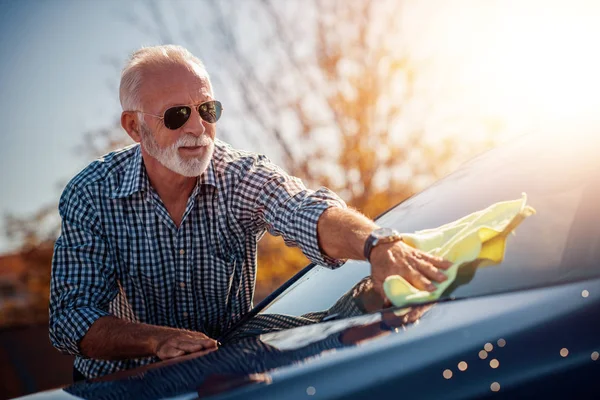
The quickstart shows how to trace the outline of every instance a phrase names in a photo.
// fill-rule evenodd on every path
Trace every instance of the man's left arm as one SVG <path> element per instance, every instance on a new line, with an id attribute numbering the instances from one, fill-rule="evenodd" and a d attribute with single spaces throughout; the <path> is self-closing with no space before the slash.
<path id="1" fill-rule="evenodd" d="M 358 212 L 347 208 L 345 204 L 337 195 L 325 188 L 314 191 L 307 189 L 300 179 L 288 175 L 280 168 L 271 163 L 265 156 L 259 156 L 237 186 L 232 203 L 232 213 L 243 225 L 258 230 L 266 228 L 272 235 L 282 235 L 287 246 L 298 246 L 311 261 L 334 268 L 342 264 L 345 259 L 364 260 L 363 250 L 366 239 L 377 226 L 374 222 Z M 426 290 L 435 290 L 430 281 L 442 281 L 447 278 L 437 270 L 448 268 L 451 264 L 400 242 L 377 245 L 372 251 L 370 257 L 372 277 L 375 290 L 384 298 L 383 282 L 388 275 L 401 275 L 415 287 Z"/>
<path id="2" fill-rule="evenodd" d="M 438 269 L 447 269 L 452 263 L 406 245 L 401 241 L 397 242 L 378 245 L 372 251 L 370 256 L 371 268 L 371 273 L 375 290 L 383 297 L 383 282 L 389 275 L 400 275 L 418 289 L 432 291 L 436 289 L 432 281 L 441 282 L 448 278 Z M 379 228 L 374 222 L 357 211 L 347 208 L 330 207 L 321 214 L 318 222 L 317 229 L 319 246 L 327 256 L 338 259 L 343 258 L 359 260 L 365 260 L 363 251 L 365 242 L 373 230 Z"/>
<path id="3" fill-rule="evenodd" d="M 260 235 L 265 229 L 274 236 L 282 236 L 286 245 L 300 248 L 305 256 L 314 263 L 332 268 L 336 268 L 343 264 L 344 260 L 328 257 L 319 246 L 317 235 L 317 225 L 322 214 L 327 208 L 345 208 L 346 204 L 334 193 L 328 189 L 323 187 L 315 191 L 306 188 L 301 180 L 288 174 L 279 167 L 275 165 L 265 156 L 259 155 L 253 159 L 251 164 L 245 159 L 246 165 L 240 179 L 236 184 L 230 200 L 229 212 L 244 229 L 253 231 Z"/>

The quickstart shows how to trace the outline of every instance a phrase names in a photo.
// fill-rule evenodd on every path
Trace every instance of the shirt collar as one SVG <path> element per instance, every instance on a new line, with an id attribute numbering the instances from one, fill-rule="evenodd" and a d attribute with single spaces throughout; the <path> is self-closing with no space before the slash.
<path id="1" fill-rule="evenodd" d="M 126 167 L 122 182 L 121 182 L 120 186 L 113 191 L 111 198 L 124 198 L 130 196 L 134 193 L 147 190 L 149 186 L 149 181 L 142 158 L 140 145 L 137 145 L 133 156 Z"/>
<path id="2" fill-rule="evenodd" d="M 217 186 L 215 173 L 214 168 L 214 158 L 212 158 L 209 163 L 207 168 L 204 172 L 198 179 L 198 187 L 202 185 L 210 185 L 216 188 Z"/>
<path id="3" fill-rule="evenodd" d="M 128 197 L 137 192 L 146 191 L 150 186 L 148 178 L 141 153 L 141 146 L 138 145 L 135 150 L 135 153 L 126 168 L 124 176 L 121 185 L 113 191 L 111 198 L 123 198 Z M 205 172 L 198 178 L 198 182 L 192 196 L 199 194 L 199 190 L 202 185 L 210 185 L 216 188 L 217 187 L 214 169 L 214 161 L 212 158 Z"/>

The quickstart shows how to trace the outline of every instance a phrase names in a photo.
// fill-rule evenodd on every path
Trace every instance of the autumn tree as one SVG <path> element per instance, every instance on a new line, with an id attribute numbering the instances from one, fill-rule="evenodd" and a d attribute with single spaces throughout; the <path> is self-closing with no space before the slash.
<path id="1" fill-rule="evenodd" d="M 279 1 L 259 0 L 244 2 L 242 7 L 229 7 L 226 2 L 211 0 L 206 3 L 214 14 L 210 28 L 222 50 L 216 53 L 217 65 L 228 66 L 217 76 L 231 96 L 241 98 L 235 112 L 237 117 L 246 121 L 244 132 L 258 138 L 258 149 L 277 159 L 291 174 L 301 177 L 309 187 L 326 186 L 338 193 L 349 205 L 373 217 L 412 194 L 421 187 L 443 174 L 456 163 L 453 140 L 434 145 L 426 143 L 423 133 L 424 124 L 406 124 L 406 115 L 412 102 L 424 100 L 415 91 L 418 69 L 403 43 L 402 15 L 404 3 L 400 1 Z M 282 240 L 266 235 L 259 245 L 258 293 L 262 287 L 268 289 L 259 294 L 266 294 L 307 262 L 300 252 L 283 247 Z M 192 51 L 202 55 L 203 37 L 183 28 L 180 36 Z M 164 28 L 164 24 L 155 21 L 159 36 L 165 43 L 179 35 Z M 238 141 L 234 127 L 225 125 L 220 128 L 232 143 Z M 151 3 L 151 16 L 159 16 L 159 3 Z M 252 43 L 245 39 L 248 30 L 254 32 Z M 249 27 L 248 15 L 252 15 L 253 29 Z"/>
<path id="2" fill-rule="evenodd" d="M 310 187 L 326 186 L 338 193 L 349 205 L 373 217 L 402 200 L 455 166 L 460 160 L 455 157 L 455 141 L 448 140 L 432 145 L 425 140 L 424 122 L 407 121 L 413 103 L 432 106 L 436 99 L 423 99 L 415 86 L 419 71 L 405 45 L 402 22 L 404 1 L 338 0 L 249 0 L 235 3 L 211 0 L 191 4 L 172 0 L 167 5 L 157 1 L 134 3 L 126 14 L 126 21 L 158 42 L 180 44 L 205 60 L 219 98 L 224 100 L 226 115 L 219 123 L 218 134 L 233 145 L 264 153 L 290 173 L 299 177 Z M 259 267 L 256 299 L 262 298 L 308 262 L 299 250 L 286 248 L 281 239 L 266 235 L 259 244 Z M 126 136 L 118 124 L 88 133 L 82 147 L 88 155 L 98 156 L 126 143 Z M 169 11 L 176 9 L 186 9 L 177 24 L 168 25 Z M 121 57 L 109 57 L 104 60 L 119 69 L 123 61 Z M 49 272 L 49 259 L 41 264 Z M 116 81 L 111 83 L 111 92 L 119 85 Z M 53 207 L 48 217 L 55 216 Z"/>

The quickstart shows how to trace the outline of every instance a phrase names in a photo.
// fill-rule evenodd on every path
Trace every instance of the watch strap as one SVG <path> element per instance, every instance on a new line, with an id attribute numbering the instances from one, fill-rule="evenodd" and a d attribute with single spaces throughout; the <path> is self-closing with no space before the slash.
<path id="1" fill-rule="evenodd" d="M 397 231 L 393 230 L 389 230 L 386 236 L 381 236 L 381 234 L 376 234 L 381 232 L 382 229 L 375 229 L 369 236 L 366 240 L 363 251 L 365 259 L 370 262 L 370 255 L 374 247 L 380 244 L 386 243 L 390 243 L 402 240 L 401 235 Z"/>
<path id="2" fill-rule="evenodd" d="M 366 239 L 363 251 L 365 259 L 370 262 L 370 254 L 373 248 L 373 244 L 375 243 L 377 239 L 375 235 L 372 232 L 367 239 Z"/>

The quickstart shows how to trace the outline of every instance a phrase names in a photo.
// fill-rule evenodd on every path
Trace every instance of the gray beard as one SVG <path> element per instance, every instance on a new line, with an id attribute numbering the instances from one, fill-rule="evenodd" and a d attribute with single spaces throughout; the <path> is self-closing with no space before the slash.
<path id="1" fill-rule="evenodd" d="M 156 141 L 154 135 L 146 125 L 141 123 L 141 133 L 142 139 L 141 144 L 145 151 L 162 165 L 168 169 L 180 175 L 188 177 L 197 177 L 203 174 L 210 162 L 214 151 L 214 142 L 206 136 L 198 138 L 189 136 L 180 138 L 176 143 L 166 148 L 161 148 Z M 185 159 L 180 156 L 177 149 L 182 146 L 197 146 L 199 145 L 205 145 L 205 152 L 198 158 Z"/>

